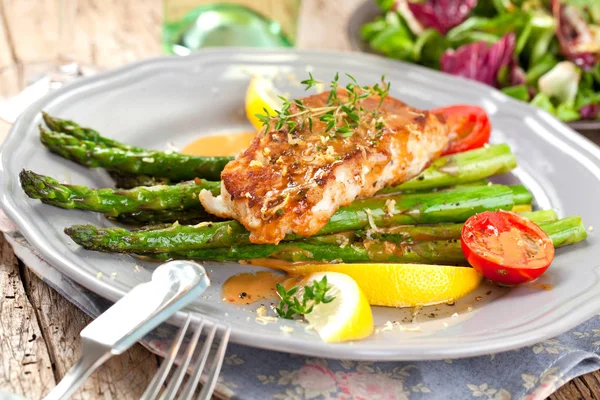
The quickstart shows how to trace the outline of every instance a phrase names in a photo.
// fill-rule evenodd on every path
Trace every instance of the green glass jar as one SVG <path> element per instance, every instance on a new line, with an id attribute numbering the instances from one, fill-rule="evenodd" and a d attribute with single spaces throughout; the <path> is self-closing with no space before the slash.
<path id="1" fill-rule="evenodd" d="M 236 46 L 249 47 L 293 47 L 295 43 L 298 17 L 300 6 L 300 0 L 164 0 L 163 43 L 164 50 L 169 53 L 181 55 L 186 55 L 198 49 L 208 47 Z"/>

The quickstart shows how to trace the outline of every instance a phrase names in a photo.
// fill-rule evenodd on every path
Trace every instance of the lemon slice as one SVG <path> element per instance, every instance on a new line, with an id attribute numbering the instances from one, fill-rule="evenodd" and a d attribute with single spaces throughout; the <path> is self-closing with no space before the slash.
<path id="1" fill-rule="evenodd" d="M 256 116 L 256 114 L 265 114 L 264 109 L 265 109 L 272 115 L 274 114 L 274 110 L 280 109 L 282 105 L 282 101 L 277 97 L 279 94 L 273 86 L 272 82 L 266 78 L 255 76 L 251 80 L 246 92 L 245 103 L 245 110 L 248 119 L 256 129 L 259 132 L 262 128 L 262 123 Z"/>
<path id="2" fill-rule="evenodd" d="M 365 295 L 355 281 L 347 275 L 339 273 L 327 272 L 311 274 L 307 279 L 308 285 L 314 281 L 320 281 L 327 275 L 327 283 L 330 288 L 327 292 L 328 296 L 334 297 L 334 300 L 328 303 L 321 303 L 315 306 L 311 313 L 305 315 L 304 317 L 326 343 L 356 340 L 369 336 L 373 332 L 374 326 L 371 308 Z M 302 295 L 300 290 L 297 295 Z"/>
<path id="3" fill-rule="evenodd" d="M 475 289 L 481 283 L 482 277 L 474 268 L 417 264 L 324 264 L 322 265 L 291 265 L 283 267 L 288 273 L 300 275 L 308 275 L 318 272 L 334 272 L 346 274 L 356 281 L 366 296 L 371 305 L 376 305 L 394 307 L 409 307 L 429 305 L 451 302 L 465 295 Z"/>

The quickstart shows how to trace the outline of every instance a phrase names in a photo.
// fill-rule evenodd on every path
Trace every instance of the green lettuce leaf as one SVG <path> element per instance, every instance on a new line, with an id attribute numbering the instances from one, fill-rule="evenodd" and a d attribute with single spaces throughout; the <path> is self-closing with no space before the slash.
<path id="1" fill-rule="evenodd" d="M 395 2 L 395 0 L 375 0 L 375 2 L 381 10 L 385 11 L 386 12 L 390 10 L 393 6 Z"/>
<path id="2" fill-rule="evenodd" d="M 369 41 L 369 44 L 372 49 L 389 57 L 409 61 L 412 59 L 412 55 L 414 43 L 413 35 L 400 15 L 393 11 L 386 13 L 385 19 L 380 19 L 364 26 L 361 31 L 362 37 Z"/>
<path id="3" fill-rule="evenodd" d="M 558 62 L 557 58 L 551 53 L 547 53 L 526 71 L 526 83 L 537 86 L 537 82 L 540 77 L 552 69 Z"/>
<path id="4" fill-rule="evenodd" d="M 449 43 L 445 37 L 440 34 L 436 29 L 427 29 L 417 37 L 412 50 L 412 57 L 413 61 L 435 69 L 440 69 L 440 59 L 445 50 L 450 47 Z"/>
<path id="5" fill-rule="evenodd" d="M 507 34 L 514 31 L 518 34 L 525 25 L 529 18 L 528 13 L 518 12 L 508 14 L 501 14 L 493 18 L 489 18 L 474 16 L 469 18 L 461 24 L 449 31 L 446 37 L 451 42 L 454 48 L 466 43 L 471 43 L 475 41 L 485 41 L 489 43 L 494 43 Z"/>
<path id="6" fill-rule="evenodd" d="M 527 102 L 530 100 L 530 96 L 528 88 L 526 85 L 515 85 L 517 86 L 506 87 L 500 90 L 503 92 L 507 95 L 516 99 L 519 100 Z"/>
<path id="7" fill-rule="evenodd" d="M 551 114 L 556 115 L 556 110 L 551 100 L 550 101 L 550 97 L 543 93 L 539 93 L 531 100 L 531 104 L 541 109 L 546 111 Z"/>
<path id="8" fill-rule="evenodd" d="M 581 119 L 579 111 L 572 105 L 565 103 L 561 103 L 556 108 L 556 116 L 561 120 L 566 122 L 575 121 Z"/>

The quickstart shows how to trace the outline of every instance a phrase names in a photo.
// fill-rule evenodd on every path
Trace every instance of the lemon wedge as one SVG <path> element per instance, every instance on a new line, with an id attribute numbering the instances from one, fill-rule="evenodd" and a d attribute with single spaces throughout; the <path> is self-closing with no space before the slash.
<path id="1" fill-rule="evenodd" d="M 300 275 L 310 275 L 315 273 L 334 272 L 346 274 L 352 278 L 360 287 L 371 305 L 395 307 L 409 307 L 429 305 L 451 302 L 465 295 L 475 289 L 481 283 L 482 277 L 474 268 L 417 264 L 334 264 L 308 265 L 287 265 L 283 268 L 289 273 Z"/>
<path id="2" fill-rule="evenodd" d="M 306 277 L 306 283 L 310 284 L 314 281 L 321 281 L 326 275 L 329 288 L 327 295 L 335 298 L 330 303 L 322 303 L 315 305 L 312 311 L 304 316 L 307 321 L 319 334 L 322 340 L 329 343 L 356 340 L 369 336 L 373 332 L 374 326 L 371 308 L 365 295 L 355 281 L 346 274 L 332 272 L 319 272 Z M 298 295 L 303 295 L 300 289 Z"/>
<path id="3" fill-rule="evenodd" d="M 265 109 L 272 115 L 274 114 L 274 110 L 281 108 L 283 102 L 277 96 L 279 94 L 274 87 L 271 81 L 262 77 L 255 76 L 251 80 L 246 92 L 245 103 L 245 109 L 248 120 L 250 121 L 257 131 L 261 131 L 263 123 L 256 117 L 256 114 L 265 114 L 264 109 Z"/>

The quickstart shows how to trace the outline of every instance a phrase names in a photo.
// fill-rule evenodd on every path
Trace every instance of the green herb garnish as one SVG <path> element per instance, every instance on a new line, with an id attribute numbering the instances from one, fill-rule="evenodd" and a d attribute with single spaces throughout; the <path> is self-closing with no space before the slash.
<path id="1" fill-rule="evenodd" d="M 327 284 L 327 278 L 325 275 L 321 281 L 313 281 L 311 285 L 304 286 L 304 291 L 301 302 L 295 295 L 299 289 L 298 285 L 287 291 L 284 286 L 277 282 L 276 288 L 281 300 L 279 304 L 275 309 L 280 318 L 291 319 L 296 315 L 305 315 L 311 313 L 315 305 L 322 303 L 328 303 L 336 299 L 327 295 L 327 291 L 331 288 Z"/>
<path id="2" fill-rule="evenodd" d="M 385 76 L 381 76 L 381 82 L 371 86 L 360 86 L 352 75 L 346 74 L 350 81 L 345 87 L 338 86 L 339 74 L 337 73 L 329 86 L 330 92 L 326 105 L 322 107 L 311 108 L 306 106 L 300 99 L 291 100 L 278 96 L 284 102 L 280 110 L 275 110 L 275 115 L 270 115 L 265 109 L 265 113 L 256 115 L 263 125 L 263 132 L 266 133 L 272 121 L 274 130 L 278 131 L 287 126 L 287 133 L 293 133 L 298 124 L 302 130 L 307 122 L 311 133 L 313 129 L 313 118 L 325 123 L 325 133 L 335 136 L 339 135 L 345 138 L 351 137 L 358 127 L 362 117 L 378 118 L 379 109 L 389 92 L 390 83 L 385 81 Z M 374 95 L 380 96 L 380 102 L 375 110 L 367 110 L 359 104 L 359 101 Z M 310 72 L 309 78 L 301 82 L 305 86 L 305 90 L 315 87 L 321 82 L 314 79 Z M 384 127 L 384 123 L 379 123 L 376 128 L 380 135 Z M 289 108 L 294 103 L 298 111 L 291 113 Z M 339 97 L 344 91 L 347 96 Z"/>

